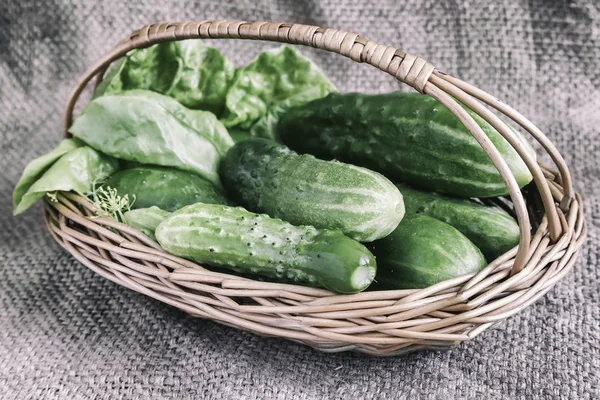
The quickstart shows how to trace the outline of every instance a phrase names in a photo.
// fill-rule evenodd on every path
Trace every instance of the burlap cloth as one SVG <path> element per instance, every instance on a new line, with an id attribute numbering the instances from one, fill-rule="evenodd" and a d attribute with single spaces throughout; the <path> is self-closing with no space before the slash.
<path id="1" fill-rule="evenodd" d="M 315 399 L 477 398 L 496 399 L 529 398 L 600 399 L 600 92 L 600 4 L 594 0 L 513 2 L 509 0 L 463 1 L 445 0 L 365 1 L 236 1 L 229 5 L 216 1 L 178 1 L 166 6 L 162 0 L 104 1 L 31 0 L 25 1 L 2 0 L 0 10 L 0 399 L 117 399 L 124 398 Z M 60 139 L 61 111 L 70 89 L 84 69 L 132 29 L 154 21 L 217 18 L 301 22 L 347 30 L 425 57 L 428 61 L 504 99 L 534 121 L 554 142 L 570 164 L 578 190 L 584 195 L 590 235 L 575 269 L 541 300 L 494 329 L 448 353 L 420 353 L 397 358 L 378 359 L 354 354 L 327 355 L 280 339 L 264 338 L 191 317 L 170 307 L 106 281 L 72 259 L 51 238 L 43 226 L 39 205 L 18 218 L 12 218 L 10 194 L 26 162 L 55 146 Z M 329 74 L 341 90 L 388 91 L 400 86 L 376 69 L 324 52 L 307 51 Z M 270 45 L 254 42 L 223 41 L 216 43 L 238 65 Z"/>

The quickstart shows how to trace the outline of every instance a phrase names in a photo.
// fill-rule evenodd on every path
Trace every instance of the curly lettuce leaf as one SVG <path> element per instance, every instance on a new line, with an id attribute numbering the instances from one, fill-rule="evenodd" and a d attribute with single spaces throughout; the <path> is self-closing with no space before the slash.
<path id="1" fill-rule="evenodd" d="M 115 63 L 97 89 L 94 94 L 94 98 L 106 93 L 115 93 L 135 89 L 148 89 L 172 97 L 188 108 L 207 110 L 219 115 L 222 111 L 225 103 L 225 96 L 234 76 L 235 70 L 231 62 L 216 49 L 205 45 L 199 40 L 184 40 L 186 41 L 165 42 L 143 49 L 134 50 L 124 58 Z"/>
<path id="2" fill-rule="evenodd" d="M 324 97 L 332 91 L 329 87 L 322 85 L 310 87 L 307 89 L 297 93 L 279 103 L 272 105 L 266 115 L 262 117 L 250 128 L 249 132 L 250 136 L 255 136 L 272 139 L 279 140 L 276 133 L 276 126 L 280 118 L 288 110 L 296 106 L 304 104 L 316 99 Z"/>
<path id="3" fill-rule="evenodd" d="M 50 165 L 28 188 L 26 192 L 21 195 L 14 193 L 14 215 L 20 214 L 40 199 L 47 193 L 58 191 L 73 191 L 84 194 L 92 190 L 94 183 L 102 181 L 118 170 L 118 160 L 101 153 L 88 146 L 74 148 L 63 154 Z M 59 147 L 46 155 L 47 160 L 51 159 L 50 155 L 59 153 L 58 148 L 68 146 L 61 143 Z M 31 172 L 37 165 L 41 165 L 39 159 L 33 161 L 34 167 L 28 167 Z M 74 142 L 79 145 L 79 141 Z"/>
<path id="4" fill-rule="evenodd" d="M 227 93 L 224 113 L 221 119 L 225 126 L 229 128 L 233 127 L 244 130 L 251 130 L 256 123 L 252 133 L 262 136 L 272 137 L 272 127 L 280 116 L 287 108 L 302 104 L 314 99 L 322 97 L 331 92 L 337 90 L 317 66 L 292 47 L 283 46 L 279 48 L 263 52 L 249 64 L 237 70 L 235 78 Z"/>
<path id="5" fill-rule="evenodd" d="M 92 96 L 92 100 L 105 94 L 106 93 L 118 93 L 124 90 L 123 86 L 123 82 L 120 77 L 127 60 L 127 56 L 123 58 L 119 59 L 112 64 L 103 78 L 94 91 Z"/>

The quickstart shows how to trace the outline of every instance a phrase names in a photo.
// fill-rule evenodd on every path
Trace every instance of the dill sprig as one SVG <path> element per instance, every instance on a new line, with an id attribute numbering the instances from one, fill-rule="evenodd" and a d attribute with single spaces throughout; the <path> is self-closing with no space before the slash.
<path id="1" fill-rule="evenodd" d="M 94 205 L 98 208 L 99 214 L 109 216 L 118 221 L 126 223 L 126 219 L 124 215 L 125 212 L 130 210 L 135 201 L 135 195 L 133 195 L 130 201 L 128 193 L 122 196 L 117 193 L 117 189 L 108 186 L 104 187 L 104 186 L 97 187 L 94 183 L 92 191 L 88 196 Z"/>
<path id="2" fill-rule="evenodd" d="M 49 199 L 50 201 L 54 203 L 58 203 L 57 194 L 56 190 L 55 192 L 47 192 L 46 195 Z"/>

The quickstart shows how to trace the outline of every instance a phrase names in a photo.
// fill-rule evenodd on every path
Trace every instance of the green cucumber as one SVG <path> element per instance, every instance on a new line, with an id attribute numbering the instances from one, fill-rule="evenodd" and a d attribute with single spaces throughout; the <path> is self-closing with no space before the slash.
<path id="1" fill-rule="evenodd" d="M 128 194 L 130 199 L 136 196 L 131 208 L 148 208 L 154 206 L 166 211 L 174 211 L 185 206 L 198 202 L 222 204 L 228 204 L 224 194 L 214 184 L 191 172 L 162 167 L 144 166 L 118 172 L 110 177 L 103 185 L 116 189 L 119 195 Z"/>
<path id="2" fill-rule="evenodd" d="M 372 243 L 368 246 L 376 257 L 378 268 L 375 289 L 403 289 L 424 288 L 449 279 L 479 271 L 486 266 L 486 262 L 480 250 L 466 237 L 456 229 L 442 221 L 420 214 L 407 215 L 395 231 L 385 238 Z"/>
<path id="3" fill-rule="evenodd" d="M 280 144 L 266 139 L 252 138 L 238 143 L 230 149 L 223 159 L 219 170 L 222 182 L 229 193 L 242 205 L 253 211 L 267 213 L 273 217 L 280 218 L 296 225 L 311 225 L 319 228 L 340 230 L 350 237 L 359 241 L 368 242 L 384 237 L 394 230 L 404 215 L 404 208 L 402 196 L 396 187 L 382 175 L 367 169 L 335 161 L 323 161 L 308 155 L 299 155 Z"/>
<path id="4" fill-rule="evenodd" d="M 376 269 L 375 259 L 366 247 L 336 231 L 319 230 L 310 226 L 295 226 L 287 222 L 264 215 L 252 213 L 240 207 L 198 203 L 183 208 L 170 215 L 156 228 L 155 235 L 160 245 L 169 253 L 201 263 L 229 269 L 237 272 L 282 279 L 319 286 L 341 293 L 354 293 L 366 289 L 375 277 Z"/>
<path id="5" fill-rule="evenodd" d="M 325 97 L 291 109 L 280 120 L 276 128 L 276 134 L 284 143 L 300 153 L 309 153 L 323 159 L 336 159 L 362 166 L 381 172 L 390 179 L 442 193 L 446 193 L 462 197 L 491 197 L 509 194 L 506 185 L 492 162 L 476 140 L 455 116 L 433 98 L 414 93 L 395 92 L 381 95 L 346 94 L 332 93 Z M 481 118 L 469 111 L 474 118 L 494 144 L 509 166 L 521 188 L 532 180 L 532 175 L 519 155 L 495 129 Z M 526 147 L 533 153 L 526 141 L 522 139 Z"/>
<path id="6" fill-rule="evenodd" d="M 397 184 L 403 196 L 407 215 L 417 213 L 432 217 L 447 223 L 457 229 L 473 242 L 482 252 L 489 262 L 518 245 L 520 238 L 520 233 L 517 221 L 506 212 L 496 207 L 478 204 L 470 200 L 453 198 L 434 193 L 421 191 Z"/>
<path id="7" fill-rule="evenodd" d="M 152 239 L 156 241 L 155 231 L 159 224 L 167 218 L 171 213 L 154 206 L 147 208 L 141 208 L 128 211 L 123 214 L 125 218 L 124 222 L 128 225 L 137 229 Z"/>

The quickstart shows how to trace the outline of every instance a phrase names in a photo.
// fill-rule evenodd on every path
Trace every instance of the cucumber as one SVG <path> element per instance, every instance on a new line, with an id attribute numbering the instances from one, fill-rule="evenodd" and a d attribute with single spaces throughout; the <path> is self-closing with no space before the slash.
<path id="1" fill-rule="evenodd" d="M 480 250 L 466 237 L 456 229 L 442 221 L 421 214 L 414 214 L 406 216 L 395 231 L 387 237 L 372 243 L 368 246 L 376 257 L 378 268 L 375 289 L 405 289 L 424 288 L 448 279 L 476 272 L 485 267 L 486 262 Z"/>
<path id="2" fill-rule="evenodd" d="M 322 159 L 336 159 L 362 166 L 381 172 L 390 179 L 442 193 L 446 193 L 462 197 L 488 197 L 506 195 L 508 190 L 497 169 L 475 139 L 456 117 L 433 98 L 414 93 L 395 92 L 381 95 L 346 94 L 332 93 L 325 97 L 291 109 L 281 118 L 275 130 L 282 142 L 300 153 L 310 153 Z M 473 113 L 469 111 L 505 159 L 521 188 L 532 180 L 532 175 L 521 158 L 505 139 L 489 124 Z M 523 138 L 524 143 L 533 155 L 533 151 Z"/>
<path id="3" fill-rule="evenodd" d="M 157 228 L 155 234 L 160 245 L 169 253 L 201 263 L 229 269 L 237 272 L 287 280 L 297 283 L 305 283 L 322 287 L 341 293 L 359 292 L 367 288 L 375 276 L 376 266 L 374 257 L 362 244 L 347 237 L 338 231 L 319 230 L 310 226 L 296 226 L 281 220 L 250 212 L 240 207 L 198 203 L 183 208 L 168 216 Z"/>
<path id="4" fill-rule="evenodd" d="M 152 239 L 156 241 L 155 231 L 159 224 L 166 219 L 166 217 L 170 215 L 170 212 L 162 210 L 155 206 L 147 208 L 143 208 L 131 210 L 124 213 L 125 221 L 126 224 L 137 229 Z"/>
<path id="5" fill-rule="evenodd" d="M 299 155 L 280 144 L 266 139 L 252 138 L 238 143 L 230 149 L 223 159 L 219 170 L 222 182 L 229 193 L 242 205 L 253 211 L 266 213 L 274 217 L 283 219 L 295 225 L 311 225 L 319 228 L 340 230 L 348 236 L 359 241 L 368 242 L 385 236 L 394 230 L 404 215 L 404 204 L 399 190 L 385 177 L 367 169 L 334 161 L 323 161 L 308 155 Z"/>
<path id="6" fill-rule="evenodd" d="M 478 204 L 470 200 L 453 198 L 434 193 L 421 191 L 397 184 L 403 196 L 407 215 L 417 213 L 429 216 L 449 224 L 461 232 L 480 249 L 489 262 L 518 245 L 520 238 L 520 233 L 517 221 L 504 211 L 496 207 Z"/>
<path id="7" fill-rule="evenodd" d="M 174 211 L 187 205 L 199 202 L 222 204 L 227 204 L 227 200 L 224 195 L 214 184 L 191 172 L 168 168 L 144 166 L 118 172 L 110 177 L 103 185 L 116 189 L 119 195 L 128 194 L 131 199 L 135 194 L 135 200 L 131 208 L 148 208 L 154 206 L 166 211 Z"/>

